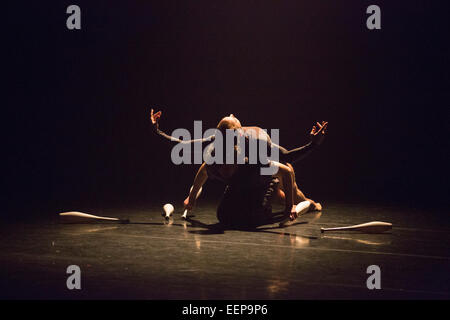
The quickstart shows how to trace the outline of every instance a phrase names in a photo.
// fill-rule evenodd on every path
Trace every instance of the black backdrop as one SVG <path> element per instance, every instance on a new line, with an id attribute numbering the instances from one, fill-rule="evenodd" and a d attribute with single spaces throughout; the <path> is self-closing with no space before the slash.
<path id="1" fill-rule="evenodd" d="M 164 110 L 161 126 L 168 131 L 181 127 L 192 129 L 194 120 L 203 120 L 204 127 L 213 127 L 222 116 L 233 112 L 245 124 L 280 129 L 282 146 L 294 147 L 307 141 L 307 133 L 315 120 L 329 120 L 329 135 L 320 149 L 296 167 L 299 185 L 316 200 L 400 202 L 413 206 L 448 203 L 447 190 L 449 79 L 448 11 L 444 1 L 375 1 L 382 9 L 382 30 L 370 31 L 365 27 L 367 1 L 197 1 L 75 1 L 82 11 L 82 31 L 69 31 L 66 27 L 68 1 L 33 1 L 10 4 L 3 8 L 4 35 L 2 50 L 5 55 L 6 97 L 2 115 L 5 141 L 3 145 L 4 214 L 39 214 L 78 209 L 84 206 L 105 207 L 138 203 L 182 202 L 198 166 L 175 166 L 170 161 L 170 145 L 152 133 L 149 124 L 150 106 Z M 220 185 L 211 184 L 210 198 L 220 193 Z"/>

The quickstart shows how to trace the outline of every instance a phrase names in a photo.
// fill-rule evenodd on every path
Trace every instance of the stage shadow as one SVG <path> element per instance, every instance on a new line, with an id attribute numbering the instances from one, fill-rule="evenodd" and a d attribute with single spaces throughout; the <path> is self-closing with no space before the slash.
<path id="1" fill-rule="evenodd" d="M 305 221 L 294 222 L 288 225 L 276 226 L 266 226 L 270 224 L 278 223 L 278 219 L 267 221 L 257 226 L 253 227 L 245 227 L 229 226 L 221 224 L 220 222 L 212 224 L 207 224 L 189 217 L 185 220 L 190 223 L 192 227 L 204 228 L 206 230 L 192 230 L 188 231 L 189 233 L 203 235 L 222 234 L 226 231 L 233 231 L 231 230 L 250 232 L 267 233 L 287 236 L 291 237 L 293 236 L 310 239 L 318 239 L 318 237 L 310 236 L 300 235 L 293 233 L 284 232 L 284 231 L 279 232 L 273 231 L 279 229 L 284 229 L 296 225 L 309 224 Z"/>
<path id="2" fill-rule="evenodd" d="M 117 229 L 117 224 L 124 225 L 131 225 L 168 226 L 176 226 L 186 228 L 186 223 L 190 223 L 190 227 L 201 228 L 204 230 L 189 230 L 188 232 L 192 234 L 205 235 L 223 234 L 226 231 L 233 231 L 231 230 L 240 231 L 251 232 L 268 233 L 287 236 L 295 236 L 310 239 L 317 239 L 317 237 L 300 235 L 283 231 L 277 232 L 274 230 L 279 230 L 298 225 L 308 224 L 308 221 L 297 221 L 289 222 L 289 224 L 284 225 L 280 225 L 279 222 L 283 221 L 285 217 L 282 212 L 275 212 L 270 220 L 261 221 L 261 223 L 255 226 L 250 227 L 246 226 L 231 226 L 225 225 L 219 222 L 210 224 L 205 223 L 195 219 L 192 219 L 196 216 L 190 216 L 182 223 L 174 223 L 173 219 L 161 222 L 147 222 L 129 221 L 126 223 L 121 223 L 105 221 L 88 221 L 84 222 L 62 223 L 63 224 L 68 224 L 84 226 L 91 225 L 102 225 L 103 227 L 90 229 L 92 228 L 84 230 L 87 232 L 100 231 L 105 230 L 103 226 L 115 224 Z"/>

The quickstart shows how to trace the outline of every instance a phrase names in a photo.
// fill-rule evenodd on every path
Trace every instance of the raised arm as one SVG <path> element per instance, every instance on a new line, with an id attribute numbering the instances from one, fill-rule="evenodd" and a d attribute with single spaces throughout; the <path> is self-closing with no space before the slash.
<path id="1" fill-rule="evenodd" d="M 153 130 L 159 135 L 171 141 L 178 143 L 186 144 L 198 142 L 202 143 L 211 141 L 215 138 L 212 136 L 202 139 L 185 140 L 181 140 L 178 138 L 176 138 L 167 134 L 161 130 L 159 128 L 159 121 L 161 117 L 163 111 L 159 111 L 155 113 L 153 109 L 151 109 L 151 112 L 150 116 Z"/>
<path id="2" fill-rule="evenodd" d="M 325 136 L 327 126 L 329 122 L 322 121 L 322 123 L 316 122 L 317 126 L 313 126 L 313 127 L 310 133 L 310 137 L 311 141 L 305 145 L 291 150 L 287 150 L 281 146 L 272 143 L 272 146 L 278 148 L 280 152 L 280 161 L 283 162 L 295 163 L 301 160 L 311 153 L 312 149 L 313 150 L 322 143 Z"/>

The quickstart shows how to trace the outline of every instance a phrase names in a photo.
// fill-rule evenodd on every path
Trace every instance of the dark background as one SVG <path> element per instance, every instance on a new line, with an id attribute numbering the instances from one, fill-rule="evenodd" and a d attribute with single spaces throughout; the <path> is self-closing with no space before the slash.
<path id="1" fill-rule="evenodd" d="M 329 135 L 319 150 L 296 166 L 298 184 L 312 198 L 322 201 L 375 202 L 379 204 L 399 203 L 410 206 L 448 206 L 448 174 L 449 40 L 448 5 L 441 1 L 195 1 L 39 1 L 17 2 L 2 8 L 2 19 L 5 24 L 2 50 L 5 55 L 6 98 L 2 116 L 5 141 L 3 147 L 4 214 L 19 217 L 25 214 L 38 215 L 85 208 L 173 203 L 180 204 L 187 192 L 198 166 L 176 166 L 170 162 L 170 144 L 152 133 L 149 122 L 149 107 L 164 110 L 160 126 L 170 133 L 175 128 L 193 128 L 193 120 L 203 120 L 204 128 L 214 127 L 222 116 L 233 113 L 245 124 L 280 129 L 281 145 L 291 148 L 307 142 L 310 126 L 317 120 L 329 120 Z M 66 28 L 66 7 L 71 4 L 80 5 L 82 15 L 82 29 L 74 32 Z M 366 27 L 366 7 L 378 3 L 382 12 L 382 30 L 369 31 Z M 205 197 L 212 199 L 220 194 L 221 184 L 209 183 Z"/>

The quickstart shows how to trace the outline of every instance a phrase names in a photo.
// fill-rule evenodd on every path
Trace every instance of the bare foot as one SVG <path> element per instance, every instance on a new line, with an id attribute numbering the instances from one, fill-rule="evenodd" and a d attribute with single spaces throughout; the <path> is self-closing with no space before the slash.
<path id="1" fill-rule="evenodd" d="M 309 200 L 311 203 L 309 212 L 310 211 L 321 211 L 322 209 L 322 205 L 319 203 L 315 203 L 314 201 L 310 200 Z"/>

